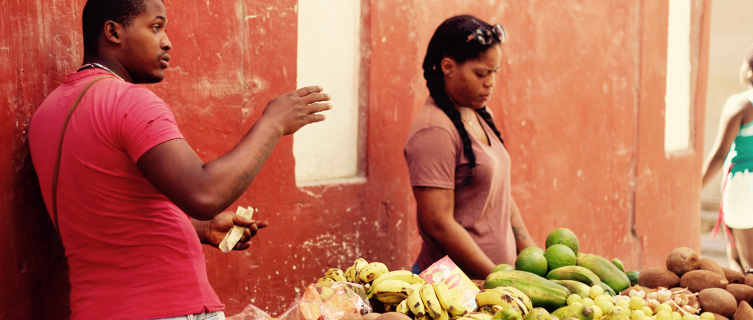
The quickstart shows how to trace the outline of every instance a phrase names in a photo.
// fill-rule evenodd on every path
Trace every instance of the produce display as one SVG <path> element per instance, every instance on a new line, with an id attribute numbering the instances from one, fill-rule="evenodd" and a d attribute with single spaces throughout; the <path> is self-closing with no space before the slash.
<path id="1" fill-rule="evenodd" d="M 403 270 L 389 271 L 384 264 L 360 259 L 344 271 L 335 268 L 328 270 L 318 282 L 345 281 L 362 285 L 375 312 L 402 318 L 420 320 L 549 320 L 553 319 L 602 320 L 708 320 L 716 319 L 753 320 L 753 277 L 720 266 L 712 260 L 702 258 L 690 248 L 676 248 L 667 256 L 666 267 L 652 267 L 641 271 L 627 270 L 619 259 L 609 260 L 600 256 L 581 252 L 577 236 L 565 227 L 551 232 L 546 241 L 546 248 L 528 248 L 520 252 L 513 266 L 505 264 L 497 266 L 473 294 L 469 303 L 466 292 L 460 297 L 448 282 Z M 366 318 L 378 315 L 369 314 Z"/>

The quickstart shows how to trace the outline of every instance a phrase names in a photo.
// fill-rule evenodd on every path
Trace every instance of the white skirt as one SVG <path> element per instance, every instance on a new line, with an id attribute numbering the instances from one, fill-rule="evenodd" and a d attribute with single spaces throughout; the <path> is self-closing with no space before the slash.
<path id="1" fill-rule="evenodd" d="M 744 172 L 729 173 L 724 187 L 723 196 L 723 205 L 722 209 L 724 213 L 724 223 L 731 228 L 738 229 L 746 229 L 753 228 L 753 174 L 746 169 Z"/>

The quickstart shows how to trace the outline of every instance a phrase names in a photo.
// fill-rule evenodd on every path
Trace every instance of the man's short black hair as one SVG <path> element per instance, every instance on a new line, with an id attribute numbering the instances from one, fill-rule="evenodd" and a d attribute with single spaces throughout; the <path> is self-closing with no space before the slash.
<path id="1" fill-rule="evenodd" d="M 146 10 L 146 0 L 88 0 L 83 11 L 82 22 L 84 47 L 85 53 L 93 56 L 97 56 L 99 52 L 99 38 L 103 30 L 104 24 L 109 20 L 113 21 L 125 26 L 129 26 L 134 18 Z"/>

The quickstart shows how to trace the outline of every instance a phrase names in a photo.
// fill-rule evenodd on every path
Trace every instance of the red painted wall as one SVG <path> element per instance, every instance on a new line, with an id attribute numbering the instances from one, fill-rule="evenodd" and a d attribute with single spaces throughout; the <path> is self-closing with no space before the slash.
<path id="1" fill-rule="evenodd" d="M 542 246 L 546 235 L 556 227 L 569 227 L 580 236 L 582 251 L 620 258 L 630 270 L 662 264 L 669 250 L 680 245 L 700 250 L 699 197 L 710 0 L 694 0 L 692 43 L 693 50 L 695 130 L 692 150 L 667 157 L 664 152 L 664 97 L 666 61 L 667 3 L 663 1 L 595 2 L 586 0 L 550 1 L 507 1 L 419 0 L 363 0 L 363 69 L 362 88 L 363 171 L 366 182 L 299 189 L 295 183 L 291 136 L 282 140 L 259 175 L 237 204 L 260 208 L 255 218 L 270 220 L 271 226 L 259 234 L 248 251 L 225 254 L 208 247 L 206 253 L 210 281 L 232 316 L 250 302 L 277 315 L 329 267 L 347 266 L 357 257 L 386 262 L 390 268 L 409 268 L 421 244 L 416 232 L 415 207 L 401 150 L 413 117 L 427 96 L 420 66 L 428 41 L 439 22 L 453 14 L 472 13 L 489 22 L 504 24 L 509 36 L 495 94 L 490 103 L 511 155 L 513 195 L 536 242 Z M 4 0 L 0 6 L 0 132 L 0 255 L 0 319 L 61 319 L 69 315 L 67 272 L 62 250 L 42 203 L 29 157 L 25 131 L 36 107 L 81 61 L 80 13 L 86 1 Z M 186 139 L 206 162 L 228 151 L 260 116 L 267 100 L 296 88 L 297 1 L 226 1 L 166 0 L 173 59 L 165 81 L 150 87 L 172 107 Z"/>

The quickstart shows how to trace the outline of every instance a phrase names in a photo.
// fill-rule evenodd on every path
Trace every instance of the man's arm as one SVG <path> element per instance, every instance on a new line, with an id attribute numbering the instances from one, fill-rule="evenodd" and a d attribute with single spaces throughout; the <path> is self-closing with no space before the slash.
<path id="1" fill-rule="evenodd" d="M 524 222 L 517 206 L 514 200 L 511 195 L 510 200 L 511 200 L 510 213 L 510 218 L 512 230 L 514 234 L 516 242 L 516 250 L 518 254 L 524 249 L 528 247 L 534 247 L 536 246 L 528 231 L 525 226 Z"/>
<path id="2" fill-rule="evenodd" d="M 268 227 L 267 221 L 256 221 L 245 218 L 229 211 L 225 211 L 216 216 L 215 218 L 209 221 L 203 221 L 191 219 L 193 225 L 202 244 L 208 244 L 218 248 L 228 231 L 235 225 L 247 228 L 239 241 L 234 248 L 234 250 L 244 250 L 250 247 L 250 239 L 255 236 L 259 229 Z"/>
<path id="3" fill-rule="evenodd" d="M 211 220 L 241 196 L 252 182 L 282 136 L 293 133 L 305 125 L 324 120 L 325 116 L 317 113 L 331 108 L 331 104 L 318 102 L 329 100 L 329 95 L 322 93 L 321 87 L 306 87 L 278 97 L 269 102 L 262 115 L 242 140 L 228 153 L 212 161 L 204 163 L 186 141 L 181 139 L 167 141 L 152 148 L 142 155 L 137 162 L 138 167 L 148 180 L 162 193 L 192 218 L 204 221 Z"/>

